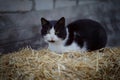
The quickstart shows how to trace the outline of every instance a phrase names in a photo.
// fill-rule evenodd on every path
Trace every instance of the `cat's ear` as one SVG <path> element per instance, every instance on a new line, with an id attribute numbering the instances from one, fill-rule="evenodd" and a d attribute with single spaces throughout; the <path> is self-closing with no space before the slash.
<path id="1" fill-rule="evenodd" d="M 41 18 L 41 25 L 45 25 L 49 23 L 48 20 L 44 19 L 46 18 Z"/>
<path id="2" fill-rule="evenodd" d="M 65 18 L 63 17 L 59 19 L 57 23 L 57 24 L 64 25 L 65 25 Z"/>

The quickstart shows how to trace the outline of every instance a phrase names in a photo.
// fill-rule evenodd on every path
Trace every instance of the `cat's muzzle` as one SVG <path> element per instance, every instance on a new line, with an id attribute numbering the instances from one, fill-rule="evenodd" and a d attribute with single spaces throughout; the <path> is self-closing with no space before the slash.
<path id="1" fill-rule="evenodd" d="M 49 40 L 48 42 L 52 43 L 56 42 L 54 40 Z"/>

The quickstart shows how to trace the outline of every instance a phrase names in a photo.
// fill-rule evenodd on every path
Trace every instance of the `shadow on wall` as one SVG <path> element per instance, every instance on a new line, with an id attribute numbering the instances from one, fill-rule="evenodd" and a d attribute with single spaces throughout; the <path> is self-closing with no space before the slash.
<path id="1" fill-rule="evenodd" d="M 39 29 L 40 31 L 40 26 L 33 26 L 32 28 L 28 28 L 26 29 L 22 27 L 23 28 L 20 28 L 13 23 L 7 16 L 0 16 L 0 53 L 11 53 L 9 52 L 17 51 L 22 48 L 27 47 L 27 46 L 32 48 L 35 49 L 40 49 L 41 47 L 45 47 L 45 43 L 40 40 L 41 38 L 40 33 Z M 28 31 L 31 30 L 31 33 Z M 33 36 L 31 35 L 32 33 L 33 35 Z"/>

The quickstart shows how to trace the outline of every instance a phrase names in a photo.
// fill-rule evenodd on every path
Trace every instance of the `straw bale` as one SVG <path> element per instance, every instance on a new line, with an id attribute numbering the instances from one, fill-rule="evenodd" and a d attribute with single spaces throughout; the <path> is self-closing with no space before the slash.
<path id="1" fill-rule="evenodd" d="M 91 52 L 82 52 L 84 53 L 76 52 L 69 52 L 62 54 L 57 54 L 47 49 L 39 50 L 39 51 L 31 49 L 32 48 L 26 48 L 16 52 L 7 54 L 0 57 L 0 79 L 3 80 L 120 80 L 120 48 L 106 48 Z"/>

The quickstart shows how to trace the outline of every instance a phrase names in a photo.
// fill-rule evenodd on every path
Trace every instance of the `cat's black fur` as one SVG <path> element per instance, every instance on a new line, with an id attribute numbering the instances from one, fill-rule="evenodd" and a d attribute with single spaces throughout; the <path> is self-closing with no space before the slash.
<path id="1" fill-rule="evenodd" d="M 88 19 L 81 19 L 83 20 L 78 20 L 71 23 L 67 26 L 69 34 L 69 37 L 66 43 L 66 45 L 69 45 L 74 41 L 80 46 L 82 47 L 84 42 L 88 42 L 85 44 L 87 44 L 87 48 L 89 51 L 94 50 L 95 50 L 105 47 L 105 46 L 107 42 L 107 36 L 106 32 L 102 26 L 101 25 L 101 24 L 95 21 Z M 74 33 L 75 32 L 78 34 L 74 35 Z"/>
<path id="2" fill-rule="evenodd" d="M 107 35 L 105 30 L 101 24 L 95 21 L 89 19 L 85 19 L 77 20 L 71 23 L 66 26 L 65 25 L 65 18 L 63 17 L 58 21 L 47 21 L 46 19 L 42 18 L 41 19 L 42 27 L 43 27 L 41 31 L 41 33 L 43 36 L 48 32 L 46 31 L 52 28 L 53 25 L 54 27 L 56 32 L 60 32 L 59 33 L 55 34 L 59 37 L 64 40 L 66 37 L 68 35 L 68 38 L 68 39 L 64 45 L 67 46 L 71 45 L 73 41 L 74 42 L 77 43 L 78 46 L 82 48 L 84 45 L 85 42 L 87 46 L 86 46 L 88 51 L 96 50 L 101 48 L 105 47 L 105 46 L 107 42 Z M 68 30 L 68 34 L 66 29 L 67 28 Z"/>

